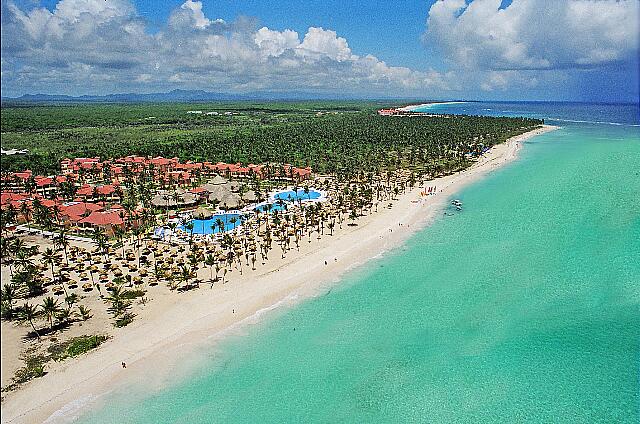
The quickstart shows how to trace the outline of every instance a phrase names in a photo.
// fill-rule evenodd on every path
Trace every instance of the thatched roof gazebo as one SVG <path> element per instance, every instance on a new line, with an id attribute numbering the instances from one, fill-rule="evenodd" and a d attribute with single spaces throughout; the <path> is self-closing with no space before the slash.
<path id="1" fill-rule="evenodd" d="M 163 191 L 158 192 L 152 199 L 151 202 L 154 206 L 161 208 L 169 208 L 182 207 L 194 205 L 197 201 L 197 196 L 191 193 L 181 190 L 174 193 Z"/>
<path id="2" fill-rule="evenodd" d="M 207 183 L 214 185 L 226 184 L 228 181 L 227 179 L 219 175 L 215 175 L 215 177 L 208 181 L 210 182 Z"/>
<path id="3" fill-rule="evenodd" d="M 236 209 L 240 207 L 242 203 L 242 200 L 238 194 L 230 192 L 218 199 L 220 203 L 224 208 L 229 209 Z"/>
<path id="4" fill-rule="evenodd" d="M 205 208 L 201 207 L 194 211 L 193 213 L 193 217 L 197 219 L 210 219 L 213 214 L 214 213 L 209 210 Z"/>
<path id="5" fill-rule="evenodd" d="M 231 191 L 234 192 L 239 192 L 241 188 L 241 184 L 238 182 L 234 181 L 230 181 L 224 185 Z"/>
<path id="6" fill-rule="evenodd" d="M 256 196 L 255 191 L 250 190 L 250 191 L 245 192 L 242 196 L 243 201 L 246 203 L 255 203 L 259 201 L 259 198 Z"/>

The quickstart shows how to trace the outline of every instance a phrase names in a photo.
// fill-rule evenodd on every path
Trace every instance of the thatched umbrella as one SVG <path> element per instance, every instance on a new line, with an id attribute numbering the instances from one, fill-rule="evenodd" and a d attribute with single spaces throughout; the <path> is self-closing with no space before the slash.
<path id="1" fill-rule="evenodd" d="M 88 291 L 86 292 L 93 290 L 93 285 L 90 283 L 84 283 L 82 287 L 84 291 Z"/>

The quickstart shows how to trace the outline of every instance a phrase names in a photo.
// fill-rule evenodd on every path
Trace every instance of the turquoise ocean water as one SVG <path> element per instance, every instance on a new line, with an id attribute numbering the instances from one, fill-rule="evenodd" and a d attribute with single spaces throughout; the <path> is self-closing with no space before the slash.
<path id="1" fill-rule="evenodd" d="M 117 389 L 101 409 L 85 414 L 79 421 L 89 423 L 415 423 L 637 423 L 640 419 L 640 131 L 637 106 L 515 103 L 476 103 L 440 106 L 431 110 L 455 113 L 540 116 L 564 128 L 526 141 L 519 160 L 501 169 L 455 196 L 464 202 L 464 211 L 440 218 L 395 251 L 352 272 L 332 289 L 249 329 L 246 336 L 228 338 L 213 350 L 200 350 L 201 365 L 158 393 L 145 391 L 143 385 Z"/>

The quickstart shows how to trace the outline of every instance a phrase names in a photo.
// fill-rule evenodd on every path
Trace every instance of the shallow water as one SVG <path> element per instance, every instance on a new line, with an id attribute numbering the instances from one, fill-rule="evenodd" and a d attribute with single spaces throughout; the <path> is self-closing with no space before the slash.
<path id="1" fill-rule="evenodd" d="M 248 336 L 229 338 L 214 351 L 198 353 L 204 361 L 193 374 L 177 376 L 174 385 L 158 393 L 145 393 L 142 387 L 128 387 L 110 395 L 106 406 L 83 417 L 81 422 L 106 423 L 411 422 L 466 423 L 470 422 L 637 423 L 639 419 L 640 295 L 640 131 L 634 126 L 569 123 L 560 130 L 530 139 L 523 148 L 520 159 L 456 195 L 464 204 L 464 211 L 445 216 L 409 240 L 402 248 L 351 273 L 335 288 L 248 330 Z M 559 119 L 571 119 L 571 112 L 560 111 Z M 496 106 L 489 103 L 473 105 L 485 109 Z M 523 104 L 508 105 L 517 112 Z M 465 105 L 449 105 L 451 112 Z"/>

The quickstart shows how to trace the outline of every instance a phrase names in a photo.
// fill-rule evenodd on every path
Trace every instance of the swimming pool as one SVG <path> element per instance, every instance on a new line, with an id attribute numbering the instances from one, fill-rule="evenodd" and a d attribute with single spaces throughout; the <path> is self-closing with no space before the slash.
<path id="1" fill-rule="evenodd" d="M 210 218 L 206 219 L 194 219 L 190 221 L 194 224 L 193 233 L 196 234 L 215 234 L 223 231 L 218 225 L 218 219 L 222 222 L 224 226 L 224 232 L 229 231 L 234 229 L 241 225 L 243 221 L 243 215 L 238 213 L 226 213 L 224 214 L 220 214 L 214 215 Z M 188 233 L 191 231 L 185 229 L 184 224 L 176 228 L 178 228 Z M 213 225 L 216 228 L 212 228 Z"/>
<path id="2" fill-rule="evenodd" d="M 310 200 L 314 200 L 319 199 L 322 195 L 322 193 L 318 191 L 310 188 L 307 194 L 304 189 L 299 189 L 295 191 L 293 190 L 284 191 L 277 193 L 272 197 L 275 199 L 281 199 L 287 201 Z"/>
<path id="3" fill-rule="evenodd" d="M 271 205 L 270 211 L 268 212 L 279 211 L 286 211 L 287 207 L 286 203 L 281 204 L 277 203 L 270 203 L 266 202 L 258 205 L 254 208 L 254 210 L 258 210 L 261 212 L 267 212 L 267 205 Z"/>

